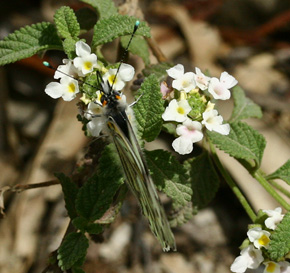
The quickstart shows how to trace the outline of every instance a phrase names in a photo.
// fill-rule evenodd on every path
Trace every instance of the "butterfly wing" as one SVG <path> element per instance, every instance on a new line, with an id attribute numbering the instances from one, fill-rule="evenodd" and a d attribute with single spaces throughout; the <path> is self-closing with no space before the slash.
<path id="1" fill-rule="evenodd" d="M 107 123 L 109 128 L 115 145 L 120 158 L 125 175 L 127 184 L 138 200 L 140 204 L 143 213 L 148 220 L 151 230 L 161 244 L 164 251 L 176 250 L 175 239 L 170 227 L 164 210 L 161 204 L 153 181 L 149 173 L 145 159 L 125 111 L 117 113 L 118 116 L 109 116 L 109 119 Z M 122 122 L 118 124 L 115 120 L 122 120 Z"/>

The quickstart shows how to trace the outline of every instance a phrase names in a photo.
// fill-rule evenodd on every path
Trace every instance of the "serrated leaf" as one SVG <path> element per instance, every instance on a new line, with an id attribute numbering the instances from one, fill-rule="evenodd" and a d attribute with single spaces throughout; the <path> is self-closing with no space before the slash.
<path id="1" fill-rule="evenodd" d="M 98 18 L 97 15 L 92 9 L 86 7 L 80 9 L 75 12 L 77 19 L 78 23 L 79 21 L 80 28 L 81 30 L 85 30 L 87 31 L 93 28 L 96 23 Z"/>
<path id="2" fill-rule="evenodd" d="M 77 263 L 86 256 L 87 249 L 89 245 L 88 240 L 84 234 L 80 233 L 69 233 L 64 239 L 59 249 L 58 250 L 58 256 L 57 254 L 58 263 L 62 270 L 66 270 L 71 268 L 71 267 Z"/>
<path id="3" fill-rule="evenodd" d="M 163 122 L 162 115 L 164 111 L 164 107 L 162 99 L 162 95 L 160 91 L 160 86 L 154 74 L 153 74 L 144 80 L 138 93 L 139 98 L 137 103 L 133 107 L 139 135 L 140 138 L 145 140 L 149 142 L 154 140 L 159 134 L 161 130 Z"/>
<path id="4" fill-rule="evenodd" d="M 10 63 L 26 58 L 30 57 L 39 52 L 45 50 L 54 49 L 58 50 L 62 50 L 62 44 L 60 39 L 57 34 L 56 27 L 52 24 L 47 22 L 43 22 L 21 28 L 13 33 L 8 35 L 4 40 L 0 41 L 0 65 L 4 65 Z"/>
<path id="5" fill-rule="evenodd" d="M 80 26 L 77 20 L 77 18 L 74 12 L 70 7 L 66 6 L 63 6 L 57 10 L 54 16 L 54 21 L 59 34 L 60 34 L 62 38 L 75 38 L 79 36 L 80 32 Z"/>
<path id="6" fill-rule="evenodd" d="M 158 189 L 158 190 L 162 191 L 173 200 L 173 206 L 185 206 L 191 201 L 192 193 L 192 189 L 187 177 L 185 168 L 179 163 L 171 153 L 166 151 L 160 150 L 156 150 L 152 151 L 145 151 L 147 162 L 154 182 Z"/>
<path id="7" fill-rule="evenodd" d="M 193 202 L 189 202 L 184 206 L 177 206 L 172 210 L 168 219 L 171 227 L 175 227 L 180 226 L 188 222 L 193 216 L 193 215 L 197 213 L 197 211 L 193 208 L 192 203 Z"/>
<path id="8" fill-rule="evenodd" d="M 265 138 L 257 131 L 245 123 L 238 122 L 229 125 L 231 126 L 230 134 L 226 136 L 215 132 L 206 131 L 212 142 L 220 149 L 224 151 L 233 157 L 237 159 L 241 159 L 249 161 L 254 160 L 256 163 L 256 167 L 260 166 L 261 161 L 266 143 Z"/>
<path id="9" fill-rule="evenodd" d="M 63 42 L 63 47 L 65 52 L 69 59 L 73 60 L 76 56 L 76 54 L 75 49 L 76 49 L 75 45 L 77 41 L 78 40 L 76 40 L 72 38 L 66 38 Z"/>
<path id="10" fill-rule="evenodd" d="M 268 250 L 269 253 L 272 261 L 278 261 L 282 259 L 286 254 L 290 252 L 290 212 L 287 212 L 281 222 L 278 224 L 276 229 L 275 229 L 270 237 L 270 244 Z"/>
<path id="11" fill-rule="evenodd" d="M 251 100 L 245 96 L 245 94 L 242 88 L 238 86 L 237 86 L 233 88 L 234 107 L 230 120 L 229 120 L 231 123 L 239 121 L 243 119 L 252 118 L 261 118 L 262 116 L 262 111 L 260 107 Z"/>
<path id="12" fill-rule="evenodd" d="M 63 193 L 64 194 L 65 206 L 67 210 L 68 214 L 71 219 L 73 219 L 78 216 L 75 208 L 75 200 L 78 192 L 78 188 L 76 184 L 72 182 L 70 178 L 66 176 L 62 173 L 56 173 L 55 175 L 59 180 L 61 184 Z"/>
<path id="13" fill-rule="evenodd" d="M 184 164 L 189 173 L 189 178 L 192 186 L 193 194 L 192 199 L 192 203 L 199 209 L 200 209 L 208 205 L 209 202 L 214 198 L 219 187 L 220 182 L 219 177 L 213 165 L 212 161 L 207 152 L 205 152 L 196 158 L 192 158 L 184 162 Z"/>
<path id="14" fill-rule="evenodd" d="M 93 175 L 80 189 L 77 197 L 76 204 L 77 211 L 79 215 L 89 220 L 90 221 L 94 221 L 102 217 L 104 213 L 108 210 L 115 194 L 117 190 L 123 182 L 123 177 L 115 150 L 112 149 L 112 145 L 108 145 L 104 150 L 100 159 L 99 164 L 99 171 L 97 175 Z"/>
<path id="15" fill-rule="evenodd" d="M 149 52 L 149 48 L 147 42 L 143 39 L 145 38 L 137 36 L 135 37 L 134 37 L 129 47 L 129 51 L 133 54 L 140 56 L 143 60 L 145 64 L 145 65 L 149 65 L 150 61 L 149 56 L 150 56 Z M 126 48 L 130 40 L 131 36 L 124 36 L 122 37 L 121 38 L 121 43 L 123 48 Z"/>
<path id="16" fill-rule="evenodd" d="M 114 3 L 112 0 L 80 0 L 90 5 L 96 9 L 100 18 L 100 19 L 104 19 L 114 15 L 118 13 Z"/>
<path id="17" fill-rule="evenodd" d="M 81 231 L 83 234 L 86 230 L 87 225 L 88 227 L 88 220 L 83 217 L 77 217 L 73 219 L 72 222 L 72 223 L 76 229 Z"/>
<path id="18" fill-rule="evenodd" d="M 103 227 L 100 224 L 92 223 L 88 225 L 86 229 L 86 231 L 90 234 L 98 234 L 102 232 L 103 231 Z"/>
<path id="19" fill-rule="evenodd" d="M 132 34 L 135 24 L 138 19 L 134 17 L 130 17 L 126 15 L 115 15 L 108 18 L 104 19 L 98 21 L 94 28 L 94 34 L 92 42 L 92 48 L 94 49 L 98 46 L 112 41 L 116 38 L 121 36 L 130 35 Z M 140 22 L 138 29 L 134 35 L 139 35 L 143 36 L 150 37 L 150 29 L 145 22 Z"/>
<path id="20" fill-rule="evenodd" d="M 142 70 L 143 75 L 146 77 L 151 76 L 149 75 L 154 74 L 159 82 L 165 81 L 168 76 L 168 75 L 166 71 L 167 70 L 174 66 L 173 65 L 169 63 L 163 62 L 164 63 L 153 64 L 155 65 L 146 66 L 146 68 Z"/>
<path id="21" fill-rule="evenodd" d="M 289 160 L 274 172 L 271 174 L 267 176 L 267 180 L 276 179 L 281 179 L 285 181 L 286 183 L 290 185 L 290 160 Z"/>

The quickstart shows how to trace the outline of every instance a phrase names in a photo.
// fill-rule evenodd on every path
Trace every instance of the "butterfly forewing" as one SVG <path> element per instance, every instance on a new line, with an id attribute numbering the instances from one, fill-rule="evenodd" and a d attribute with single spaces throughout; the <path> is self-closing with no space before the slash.
<path id="1" fill-rule="evenodd" d="M 174 237 L 167 220 L 166 215 L 160 201 L 153 182 L 149 172 L 142 152 L 131 125 L 125 111 L 123 111 L 117 114 L 122 116 L 109 116 L 108 125 L 115 145 L 120 158 L 125 175 L 127 184 L 138 200 L 140 204 L 143 213 L 149 221 L 151 230 L 155 235 L 161 244 L 164 251 L 174 250 L 176 249 Z M 121 117 L 126 124 L 126 132 L 124 132 L 124 127 L 122 130 L 116 121 L 116 120 L 120 120 Z"/>

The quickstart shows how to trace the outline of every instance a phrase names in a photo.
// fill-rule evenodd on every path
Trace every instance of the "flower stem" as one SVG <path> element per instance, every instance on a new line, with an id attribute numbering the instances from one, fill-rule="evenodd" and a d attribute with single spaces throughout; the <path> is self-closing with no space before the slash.
<path id="1" fill-rule="evenodd" d="M 290 198 L 290 192 L 282 186 L 275 181 L 273 180 L 269 180 L 268 182 L 275 188 L 281 192 L 282 193 L 289 198 Z"/>
<path id="2" fill-rule="evenodd" d="M 213 157 L 215 163 L 223 177 L 228 185 L 232 190 L 243 207 L 252 221 L 253 222 L 255 221 L 257 216 L 256 215 L 252 208 L 245 197 L 242 193 L 229 174 L 225 169 L 221 163 L 216 153 L 215 148 L 211 142 L 208 143 L 210 143 L 210 147 Z"/>
<path id="3" fill-rule="evenodd" d="M 253 175 L 253 176 L 264 188 L 277 202 L 287 210 L 290 210 L 290 205 L 276 192 L 270 184 L 264 177 L 261 171 L 262 170 L 257 170 Z"/>

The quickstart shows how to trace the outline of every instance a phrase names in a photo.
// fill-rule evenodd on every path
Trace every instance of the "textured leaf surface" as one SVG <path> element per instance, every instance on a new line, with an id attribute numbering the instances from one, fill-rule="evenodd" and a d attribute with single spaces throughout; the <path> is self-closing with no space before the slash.
<path id="1" fill-rule="evenodd" d="M 281 179 L 285 181 L 286 183 L 290 185 L 290 161 L 289 159 L 286 163 L 279 168 L 273 173 L 267 176 L 267 178 L 268 180 L 273 179 Z"/>
<path id="2" fill-rule="evenodd" d="M 73 219 L 78 216 L 75 208 L 75 200 L 78 192 L 78 188 L 76 184 L 71 181 L 69 177 L 66 176 L 62 173 L 58 173 L 54 175 L 59 179 L 59 180 L 61 184 L 63 193 L 64 194 L 65 206 L 67 210 L 68 214 L 71 219 Z"/>
<path id="3" fill-rule="evenodd" d="M 239 121 L 243 119 L 250 118 L 261 118 L 262 116 L 262 112 L 260 107 L 251 100 L 245 96 L 245 94 L 242 88 L 238 86 L 237 86 L 233 88 L 234 107 L 230 121 L 231 123 Z"/>
<path id="4" fill-rule="evenodd" d="M 75 45 L 77 41 L 77 39 L 70 38 L 66 38 L 63 42 L 63 47 L 66 54 L 67 54 L 68 58 L 72 60 L 73 59 L 76 57 L 75 46 Z"/>
<path id="5" fill-rule="evenodd" d="M 100 19 L 108 18 L 109 17 L 113 15 L 117 14 L 117 9 L 115 6 L 114 2 L 111 0 L 80 0 L 90 5 L 96 9 L 99 15 Z"/>
<path id="6" fill-rule="evenodd" d="M 175 227 L 180 226 L 188 222 L 193 216 L 197 211 L 193 208 L 192 203 L 193 202 L 189 202 L 184 206 L 175 206 L 174 208 L 171 212 L 169 218 L 169 222 L 171 227 Z"/>
<path id="7" fill-rule="evenodd" d="M 274 231 L 270 238 L 271 239 L 270 244 L 268 251 L 270 254 L 271 259 L 275 261 L 279 260 L 285 256 L 286 254 L 290 252 L 290 212 L 287 212 L 287 213 Z"/>
<path id="8" fill-rule="evenodd" d="M 140 138 L 150 142 L 154 140 L 159 134 L 163 123 L 162 116 L 164 109 L 162 98 L 162 95 L 160 91 L 160 87 L 159 83 L 153 74 L 146 78 L 138 92 L 139 99 L 133 108 Z"/>
<path id="9" fill-rule="evenodd" d="M 145 64 L 146 65 L 148 65 L 150 63 L 149 54 L 149 50 L 147 42 L 142 38 L 144 37 L 135 36 L 132 41 L 129 47 L 129 51 L 133 54 L 140 56 L 143 60 Z M 125 48 L 126 48 L 129 42 L 130 38 L 130 36 L 124 36 L 122 37 L 121 38 L 121 43 L 124 49 Z"/>
<path id="10" fill-rule="evenodd" d="M 94 221 L 100 218 L 108 209 L 117 190 L 123 182 L 123 177 L 115 150 L 112 149 L 112 145 L 108 145 L 104 150 L 99 162 L 99 170 L 98 175 L 95 175 L 90 178 L 79 191 L 76 202 L 76 207 L 79 215 L 89 220 L 90 221 Z"/>
<path id="11" fill-rule="evenodd" d="M 132 34 L 135 24 L 138 19 L 134 17 L 130 17 L 126 15 L 114 15 L 109 18 L 98 21 L 94 28 L 94 34 L 92 44 L 92 49 L 98 46 L 112 41 L 118 37 Z M 141 22 L 135 35 L 147 36 L 145 37 L 150 37 L 150 28 L 144 23 L 146 22 Z"/>
<path id="12" fill-rule="evenodd" d="M 147 77 L 152 74 L 154 74 L 159 82 L 166 80 L 166 79 L 168 75 L 166 71 L 167 70 L 174 66 L 172 64 L 163 62 L 164 63 L 160 63 L 148 66 L 144 69 L 143 68 L 142 72 L 145 77 Z"/>
<path id="13" fill-rule="evenodd" d="M 88 246 L 89 246 L 88 240 L 84 234 L 80 233 L 71 233 L 66 236 L 58 250 L 58 255 L 57 257 L 59 265 L 60 266 L 62 270 L 66 270 L 70 268 L 84 258 L 86 254 Z"/>
<path id="14" fill-rule="evenodd" d="M 237 159 L 254 160 L 257 166 L 260 165 L 266 143 L 265 139 L 261 134 L 245 123 L 239 122 L 231 124 L 231 128 L 230 135 L 226 136 L 220 134 L 212 131 L 213 132 L 207 131 L 208 135 L 213 143 L 220 149 L 224 151 Z"/>
<path id="15" fill-rule="evenodd" d="M 10 63 L 26 58 L 30 57 L 39 52 L 44 50 L 53 49 L 62 50 L 62 44 L 60 39 L 57 34 L 56 28 L 53 24 L 46 22 L 41 22 L 43 23 L 33 24 L 34 25 L 24 27 L 7 36 L 4 40 L 0 41 L 0 65 L 4 65 Z"/>
<path id="16" fill-rule="evenodd" d="M 63 6 L 57 10 L 54 16 L 54 21 L 56 25 L 59 34 L 60 34 L 62 38 L 76 38 L 80 33 L 80 26 L 77 20 L 77 18 L 74 12 L 71 8 L 66 6 Z"/>
<path id="17" fill-rule="evenodd" d="M 145 152 L 149 169 L 152 176 L 154 182 L 159 190 L 162 191 L 173 200 L 173 206 L 187 206 L 187 203 L 191 201 L 192 195 L 192 191 L 190 183 L 186 174 L 186 170 L 175 158 L 171 153 L 161 150 L 156 150 L 152 151 L 147 151 Z"/>
<path id="18" fill-rule="evenodd" d="M 189 177 L 192 187 L 193 192 L 192 203 L 200 209 L 208 205 L 209 202 L 214 198 L 219 186 L 220 182 L 219 178 L 215 170 L 212 162 L 208 154 L 209 153 L 204 152 L 203 154 L 195 158 L 187 160 L 184 164 L 189 172 Z"/>

